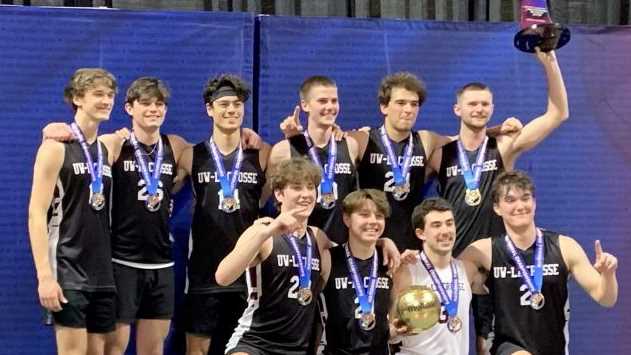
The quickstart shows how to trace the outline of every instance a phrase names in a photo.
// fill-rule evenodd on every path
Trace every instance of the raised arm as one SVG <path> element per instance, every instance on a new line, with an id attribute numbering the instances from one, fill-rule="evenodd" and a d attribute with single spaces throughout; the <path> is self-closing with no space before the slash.
<path id="1" fill-rule="evenodd" d="M 569 117 L 569 111 L 567 93 L 561 71 L 554 51 L 546 52 L 541 52 L 538 48 L 536 52 L 536 57 L 542 65 L 546 75 L 548 90 L 548 99 L 546 112 L 542 115 L 534 119 L 524 126 L 519 135 L 509 144 L 505 145 L 503 154 L 512 166 L 517 157 L 523 152 L 527 151 L 533 148 L 547 137 Z"/>
<path id="2" fill-rule="evenodd" d="M 38 282 L 38 294 L 41 305 L 51 311 L 61 311 L 61 303 L 67 302 L 51 268 L 48 250 L 47 214 L 52 202 L 56 183 L 63 163 L 64 155 L 64 146 L 60 143 L 46 139 L 39 148 L 34 166 L 32 186 L 28 212 L 28 221 L 29 235 Z M 53 210 L 53 218 L 62 211 Z M 59 208 L 60 204 L 53 204 L 53 208 Z"/>
<path id="3" fill-rule="evenodd" d="M 601 305 L 607 307 L 613 307 L 617 301 L 618 293 L 618 286 L 616 274 L 617 264 L 617 257 L 603 251 L 600 241 L 595 240 L 595 261 L 593 266 L 590 262 L 582 247 L 573 239 L 565 236 L 561 236 L 559 241 L 563 256 L 567 266 L 579 285 L 597 302 Z"/>

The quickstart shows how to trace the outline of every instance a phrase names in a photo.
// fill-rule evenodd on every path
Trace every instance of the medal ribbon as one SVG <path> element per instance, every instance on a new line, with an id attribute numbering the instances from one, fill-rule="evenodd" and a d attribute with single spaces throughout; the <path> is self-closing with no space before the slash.
<path id="1" fill-rule="evenodd" d="M 96 172 L 94 166 L 91 155 L 89 151 L 89 148 L 84 136 L 79 127 L 76 123 L 72 123 L 71 128 L 74 134 L 77 138 L 81 146 L 88 166 L 88 170 L 91 178 L 91 189 L 93 193 L 102 193 L 103 189 L 102 177 L 103 175 L 103 155 L 101 145 L 97 137 L 96 141 L 97 145 L 97 159 L 98 159 Z"/>
<path id="2" fill-rule="evenodd" d="M 376 290 L 377 280 L 378 258 L 376 250 L 374 251 L 373 256 L 372 268 L 371 268 L 369 285 L 367 289 L 365 288 L 356 266 L 354 259 L 349 249 L 348 243 L 344 244 L 348 267 L 351 274 L 352 281 L 354 285 L 355 292 L 360 304 L 362 314 L 367 314 L 372 312 Z"/>
<path id="3" fill-rule="evenodd" d="M 543 277 L 543 258 L 544 260 L 543 235 L 541 230 L 537 228 L 537 234 L 535 244 L 535 263 L 533 273 L 533 277 L 531 278 L 529 273 L 521 256 L 514 245 L 507 233 L 504 237 L 506 246 L 511 257 L 512 258 L 521 274 L 522 279 L 528 287 L 532 294 L 541 293 Z"/>
<path id="4" fill-rule="evenodd" d="M 458 152 L 458 157 L 467 189 L 470 190 L 474 190 L 478 189 L 484 160 L 486 151 L 487 150 L 488 136 L 487 136 L 478 151 L 474 166 L 470 166 L 468 157 L 467 157 L 465 149 L 460 138 L 457 142 Z"/>
<path id="5" fill-rule="evenodd" d="M 157 152 L 154 161 L 154 169 L 152 175 L 149 174 L 149 170 L 146 162 L 143 156 L 140 145 L 133 132 L 131 133 L 130 140 L 133 146 L 135 157 L 140 169 L 142 176 L 146 183 L 148 194 L 152 196 L 156 195 L 159 185 L 159 181 L 161 173 L 161 166 L 163 159 L 163 146 L 161 136 L 157 143 Z"/>
<path id="6" fill-rule="evenodd" d="M 320 186 L 321 192 L 322 194 L 326 194 L 333 193 L 333 183 L 335 176 L 335 169 L 337 150 L 337 143 L 332 136 L 329 141 L 329 146 L 327 164 L 326 168 L 322 166 L 317 154 L 315 145 L 309 136 L 307 131 L 305 131 L 304 134 L 306 140 L 309 147 L 309 155 L 314 164 L 315 164 L 323 169 L 323 174 Z"/>
<path id="7" fill-rule="evenodd" d="M 306 241 L 306 266 L 302 259 L 302 256 L 298 247 L 296 237 L 289 235 L 285 236 L 289 241 L 292 248 L 294 252 L 294 255 L 298 262 L 299 272 L 299 288 L 311 288 L 311 273 L 312 251 L 312 244 L 311 239 L 307 231 L 305 235 Z"/>
<path id="8" fill-rule="evenodd" d="M 224 198 L 232 198 L 238 181 L 238 178 L 243 159 L 243 150 L 239 144 L 239 148 L 236 161 L 231 173 L 230 180 L 227 175 L 223 165 L 223 161 L 218 149 L 213 141 L 211 136 L 208 144 L 213 160 L 214 160 L 217 172 Z"/>
<path id="9" fill-rule="evenodd" d="M 386 151 L 391 164 L 391 169 L 393 173 L 395 185 L 400 186 L 404 186 L 406 183 L 406 179 L 410 166 L 412 156 L 413 146 L 413 138 L 411 133 L 405 150 L 402 166 L 398 164 L 398 157 L 394 153 L 391 142 L 386 133 L 385 127 L 381 125 L 380 130 L 380 135 L 383 146 L 386 148 Z"/>
<path id="10" fill-rule="evenodd" d="M 450 266 L 452 275 L 451 286 L 452 294 L 450 298 L 434 266 L 424 252 L 420 252 L 420 259 L 424 267 L 427 271 L 441 299 L 441 303 L 444 305 L 449 317 L 457 316 L 459 295 L 458 284 L 458 272 L 453 260 L 450 262 Z"/>

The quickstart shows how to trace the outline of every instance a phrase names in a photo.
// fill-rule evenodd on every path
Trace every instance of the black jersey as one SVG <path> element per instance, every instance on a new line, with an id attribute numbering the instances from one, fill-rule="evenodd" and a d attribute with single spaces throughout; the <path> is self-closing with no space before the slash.
<path id="1" fill-rule="evenodd" d="M 170 213 L 171 192 L 176 172 L 176 164 L 171 145 L 167 136 L 162 134 L 163 156 L 158 193 L 162 198 L 162 202 L 158 211 L 150 212 L 145 205 L 148 195 L 147 186 L 134 153 L 134 148 L 129 140 L 123 145 L 118 159 L 113 165 L 112 226 L 112 257 L 115 262 L 130 262 L 140 264 L 168 264 L 173 262 L 168 224 Z M 147 146 L 139 142 L 150 175 L 154 172 L 154 163 L 157 152 L 157 146 Z"/>
<path id="2" fill-rule="evenodd" d="M 330 209 L 326 209 L 319 203 L 321 200 L 319 189 L 318 190 L 317 203 L 308 221 L 309 225 L 315 226 L 323 230 L 329 239 L 339 244 L 344 243 L 347 239 L 348 230 L 343 222 L 342 215 L 342 202 L 347 195 L 357 189 L 357 174 L 355 165 L 350 155 L 346 139 L 337 142 L 337 151 L 335 167 L 335 189 L 337 197 L 337 201 L 334 207 Z M 329 147 L 330 143 L 323 148 L 315 148 L 319 160 L 321 164 L 327 165 Z M 308 153 L 304 154 L 300 153 L 298 149 L 291 145 L 291 157 L 304 156 L 310 159 Z"/>
<path id="3" fill-rule="evenodd" d="M 48 212 L 49 255 L 53 272 L 62 289 L 89 291 L 115 291 L 111 261 L 109 212 L 109 200 L 111 185 L 111 169 L 107 162 L 108 156 L 107 148 L 101 143 L 103 158 L 103 193 L 106 197 L 104 207 L 97 212 L 89 205 L 91 178 L 81 145 L 77 142 L 64 143 L 64 161 L 59 173 L 51 205 Z M 93 143 L 88 147 L 96 170 L 97 158 L 97 145 Z"/>
<path id="4" fill-rule="evenodd" d="M 243 231 L 252 225 L 258 216 L 260 198 L 265 180 L 264 174 L 260 164 L 258 150 L 244 150 L 242 163 L 235 192 L 235 197 L 239 202 L 241 208 L 231 213 L 220 210 L 219 199 L 221 188 L 215 165 L 207 142 L 196 144 L 193 150 L 193 159 L 191 175 L 195 202 L 191 234 L 192 241 L 188 269 L 188 293 L 202 293 L 232 291 L 245 291 L 245 281 L 242 276 L 230 286 L 224 287 L 217 285 L 215 278 L 215 273 L 219 264 L 228 253 L 232 250 Z M 225 170 L 229 174 L 235 163 L 238 153 L 238 148 L 234 152 L 222 157 Z"/>
<path id="5" fill-rule="evenodd" d="M 331 249 L 331 272 L 327 283 L 323 291 L 325 302 L 326 326 L 325 330 L 326 340 L 325 354 L 388 354 L 388 339 L 389 335 L 388 318 L 392 280 L 387 274 L 387 267 L 380 262 L 378 267 L 376 291 L 374 305 L 374 310 L 376 318 L 376 324 L 374 329 L 367 331 L 362 329 L 359 325 L 360 308 L 351 275 L 347 263 L 344 246 L 340 245 Z M 366 288 L 370 285 L 370 273 L 372 268 L 373 258 L 365 260 L 354 259 L 359 273 Z M 379 252 L 379 260 L 382 260 L 382 256 Z"/>
<path id="6" fill-rule="evenodd" d="M 545 303 L 543 308 L 539 310 L 532 309 L 530 305 L 530 291 L 523 281 L 517 267 L 514 263 L 505 245 L 504 237 L 492 239 L 492 264 L 487 283 L 494 304 L 495 316 L 495 338 L 493 343 L 492 354 L 502 342 L 509 342 L 519 346 L 535 355 L 552 355 L 565 354 L 567 342 L 566 336 L 568 329 L 569 303 L 567 285 L 569 271 L 563 259 L 559 244 L 559 234 L 543 230 L 544 250 L 543 281 L 542 292 L 545 298 Z M 535 242 L 527 251 L 518 250 L 522 256 L 526 266 L 530 271 L 534 261 Z"/>
<path id="7" fill-rule="evenodd" d="M 411 222 L 411 217 L 414 207 L 421 203 L 423 199 L 423 189 L 425 177 L 426 154 L 418 134 L 414 132 L 410 132 L 413 138 L 413 146 L 412 157 L 407 181 L 410 185 L 410 191 L 401 202 L 393 198 L 394 179 L 387 152 L 381 141 L 379 128 L 370 130 L 368 144 L 358 169 L 360 188 L 372 188 L 385 191 L 391 208 L 391 215 L 386 221 L 386 225 L 383 236 L 392 239 L 400 250 L 420 248 L 420 243 L 414 234 Z M 393 153 L 399 157 L 399 164 L 403 163 L 403 155 L 409 140 L 407 138 L 398 143 L 392 142 Z"/>
<path id="8" fill-rule="evenodd" d="M 246 271 L 247 279 L 249 300 L 248 305 L 236 329 L 226 347 L 229 350 L 239 346 L 244 345 L 256 348 L 267 354 L 302 355 L 308 353 L 315 318 L 317 299 L 321 289 L 321 261 L 317 241 L 310 231 L 306 236 L 296 241 L 304 263 L 306 264 L 307 237 L 311 240 L 312 246 L 311 278 L 312 302 L 307 305 L 298 304 L 297 296 L 299 288 L 299 266 L 287 236 L 273 237 L 273 248 L 270 255 L 258 265 Z"/>
<path id="9" fill-rule="evenodd" d="M 457 256 L 470 244 L 479 239 L 500 235 L 504 233 L 504 228 L 502 220 L 493 210 L 493 202 L 491 197 L 492 185 L 495 179 L 504 169 L 502 158 L 498 149 L 496 139 L 489 137 L 480 179 L 479 188 L 482 197 L 479 206 L 468 206 L 464 200 L 466 187 L 458 156 L 458 141 L 454 141 L 442 147 L 442 158 L 438 175 L 438 187 L 440 195 L 452 204 L 456 224 L 457 236 L 452 255 Z M 474 165 L 478 150 L 472 152 L 466 151 L 470 164 Z"/>

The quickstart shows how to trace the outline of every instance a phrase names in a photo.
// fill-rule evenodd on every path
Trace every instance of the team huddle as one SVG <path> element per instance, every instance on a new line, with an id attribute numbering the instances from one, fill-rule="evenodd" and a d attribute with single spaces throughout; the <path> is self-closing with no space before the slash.
<path id="1" fill-rule="evenodd" d="M 535 53 L 544 70 L 548 86 L 546 112 L 524 124 L 511 117 L 499 127 L 487 128 L 493 112 L 493 93 L 484 83 L 468 83 L 457 91 L 453 112 L 461 122 L 459 132 L 451 137 L 413 128 L 426 96 L 425 84 L 408 71 L 385 76 L 378 90 L 378 102 L 383 118 L 374 127 L 343 132 L 335 125 L 340 107 L 336 82 L 324 76 L 309 76 L 299 88 L 300 103 L 280 125 L 286 139 L 271 147 L 250 130 L 243 129 L 244 106 L 250 95 L 248 85 L 236 75 L 222 74 L 207 81 L 202 97 L 213 128 L 207 140 L 193 145 L 180 136 L 161 132 L 169 103 L 170 91 L 159 78 L 140 77 L 127 88 L 124 107 L 131 120 L 131 128 L 99 135 L 99 124 L 109 119 L 117 91 L 116 78 L 102 68 L 77 69 L 64 91 L 64 98 L 75 112 L 73 123 L 48 125 L 35 161 L 29 215 L 29 230 L 41 305 L 52 314 L 59 354 L 125 354 L 134 324 L 137 354 L 162 354 L 175 306 L 174 262 L 169 227 L 173 196 L 190 180 L 194 198 L 183 314 L 187 354 L 469 354 L 469 309 L 474 315 L 477 354 L 567 354 L 569 307 L 567 284 L 570 275 L 600 305 L 612 307 L 617 301 L 616 257 L 603 251 L 598 240 L 594 265 L 575 239 L 535 226 L 535 186 L 529 176 L 513 169 L 520 154 L 535 147 L 569 117 L 566 89 L 554 52 Z M 426 286 L 437 293 L 441 306 L 438 323 L 429 329 L 415 332 L 401 317 L 396 306 L 399 296 L 412 286 Z M 424 185 L 435 177 L 440 197 L 425 197 Z M 263 217 L 260 210 L 270 198 L 279 212 L 276 217 Z M 300 113 L 307 115 L 307 127 L 301 127 Z"/>

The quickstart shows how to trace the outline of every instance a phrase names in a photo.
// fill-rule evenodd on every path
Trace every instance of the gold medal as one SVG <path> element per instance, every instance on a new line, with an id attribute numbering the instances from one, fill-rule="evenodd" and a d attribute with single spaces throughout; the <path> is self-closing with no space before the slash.
<path id="1" fill-rule="evenodd" d="M 321 195 L 321 203 L 322 207 L 326 209 L 330 209 L 334 207 L 336 202 L 336 198 L 334 194 L 332 193 L 324 193 L 322 194 Z"/>
<path id="2" fill-rule="evenodd" d="M 145 203 L 147 209 L 151 212 L 155 212 L 159 210 L 161 206 L 161 200 L 160 195 L 157 194 L 153 195 L 149 195 Z"/>
<path id="3" fill-rule="evenodd" d="M 401 201 L 405 199 L 410 190 L 410 184 L 406 182 L 405 184 L 401 185 L 394 185 L 393 192 L 393 196 L 396 200 Z"/>
<path id="4" fill-rule="evenodd" d="M 313 298 L 312 293 L 310 288 L 299 288 L 298 293 L 297 299 L 299 304 L 306 306 L 310 304 Z"/>
<path id="5" fill-rule="evenodd" d="M 530 301 L 531 303 L 531 307 L 535 310 L 539 310 L 543 308 L 545 303 L 545 298 L 543 294 L 539 292 L 540 293 L 536 293 L 532 294 Z"/>
<path id="6" fill-rule="evenodd" d="M 90 197 L 90 204 L 92 208 L 96 211 L 98 211 L 102 210 L 105 205 L 105 196 L 101 193 L 93 193 Z"/>
<path id="7" fill-rule="evenodd" d="M 374 329 L 376 324 L 376 320 L 375 315 L 372 311 L 368 313 L 362 313 L 359 320 L 360 326 L 363 330 L 368 331 Z"/>
<path id="8" fill-rule="evenodd" d="M 237 201 L 234 197 L 225 197 L 224 199 L 223 197 L 221 208 L 224 212 L 228 213 L 232 213 L 233 212 L 239 208 Z"/>
<path id="9" fill-rule="evenodd" d="M 465 194 L 465 203 L 470 206 L 476 206 L 480 204 L 482 199 L 481 194 L 479 189 L 469 190 L 471 189 L 466 189 Z"/>
<path id="10" fill-rule="evenodd" d="M 453 333 L 456 333 L 461 330 L 462 326 L 462 322 L 460 318 L 457 316 L 449 317 L 449 318 L 447 322 L 447 329 Z"/>

